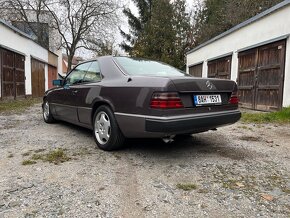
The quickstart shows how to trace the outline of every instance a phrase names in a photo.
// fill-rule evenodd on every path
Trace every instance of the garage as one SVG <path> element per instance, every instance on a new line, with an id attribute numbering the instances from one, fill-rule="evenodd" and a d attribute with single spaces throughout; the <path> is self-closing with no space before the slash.
<path id="1" fill-rule="evenodd" d="M 12 99 L 21 98 L 25 97 L 25 72 L 24 67 L 25 57 L 12 51 L 10 51 L 6 49 L 0 49 L 0 64 L 1 86 L 1 91 L 2 95 L 1 95 L 3 99 Z"/>
<path id="2" fill-rule="evenodd" d="M 32 85 L 32 97 L 41 97 L 44 95 L 45 89 L 45 65 L 44 63 L 40 61 L 35 59 L 31 59 L 31 67 Z"/>
<path id="3" fill-rule="evenodd" d="M 52 81 L 57 79 L 57 68 L 53 66 L 49 65 L 48 66 L 48 89 L 49 89 L 53 88 Z"/>
<path id="4" fill-rule="evenodd" d="M 219 58 L 214 60 L 208 61 L 208 78 L 215 78 L 226 79 L 230 79 L 231 77 L 231 62 L 232 56 L 225 56 L 227 57 Z"/>
<path id="5" fill-rule="evenodd" d="M 195 65 L 189 66 L 189 74 L 195 77 L 202 77 L 202 73 L 203 63 L 199 63 L 201 64 L 197 64 Z"/>
<path id="6" fill-rule="evenodd" d="M 275 111 L 280 110 L 285 107 L 290 107 L 290 27 L 289 22 L 284 22 L 290 20 L 290 0 L 282 2 L 218 35 L 207 41 L 193 48 L 187 54 L 187 73 L 190 73 L 191 67 L 203 62 L 202 73 L 202 77 L 207 78 L 214 78 L 230 79 L 237 82 L 239 89 L 240 106 L 248 109 L 264 111 Z"/>
<path id="7" fill-rule="evenodd" d="M 285 61 L 285 53 L 286 41 L 283 40 L 241 52 L 238 55 L 239 66 L 238 71 L 238 78 L 239 94 L 241 105 L 244 107 L 252 109 L 270 111 L 282 109 L 282 107 Z"/>

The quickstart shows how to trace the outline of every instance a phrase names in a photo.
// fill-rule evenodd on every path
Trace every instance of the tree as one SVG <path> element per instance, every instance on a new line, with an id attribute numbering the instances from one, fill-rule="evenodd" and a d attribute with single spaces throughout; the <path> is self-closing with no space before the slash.
<path id="1" fill-rule="evenodd" d="M 185 67 L 185 53 L 190 50 L 194 42 L 193 37 L 193 30 L 191 20 L 191 12 L 187 12 L 186 9 L 186 0 L 175 0 L 173 3 L 173 8 L 174 12 L 173 19 L 173 26 L 175 34 L 175 54 L 174 63 L 173 65 L 180 69 L 184 69 Z"/>
<path id="2" fill-rule="evenodd" d="M 152 0 L 132 0 L 135 4 L 137 7 L 139 16 L 135 16 L 129 8 L 125 8 L 123 11 L 124 15 L 127 17 L 130 30 L 129 29 L 129 33 L 125 33 L 121 28 L 120 31 L 121 34 L 125 39 L 120 45 L 121 48 L 130 54 L 132 54 L 132 50 L 137 40 L 144 29 L 147 22 L 151 21 L 152 9 Z"/>
<path id="3" fill-rule="evenodd" d="M 46 23 L 49 19 L 49 15 L 45 9 L 45 5 L 50 5 L 49 0 L 5 0 L 1 1 L 2 5 L 1 10 L 1 15 L 2 19 L 9 20 L 13 20 L 12 24 L 21 30 L 27 33 L 29 32 L 35 39 L 39 44 L 47 48 L 49 43 L 47 35 L 48 29 L 48 24 Z"/>
<path id="4" fill-rule="evenodd" d="M 120 6 L 113 0 L 61 0 L 58 6 L 58 11 L 46 4 L 46 9 L 53 15 L 54 24 L 53 24 L 59 33 L 62 39 L 62 47 L 65 48 L 68 58 L 68 70 L 70 70 L 73 57 L 77 49 L 84 48 L 89 50 L 98 51 L 99 47 L 104 45 L 105 40 L 108 40 L 110 35 L 112 35 L 111 29 L 117 21 L 117 17 L 116 13 Z"/>
<path id="5" fill-rule="evenodd" d="M 185 65 L 185 52 L 191 47 L 192 29 L 190 23 L 190 16 L 186 11 L 186 5 L 185 0 L 176 0 L 171 2 L 170 0 L 160 0 L 146 1 L 146 5 L 143 0 L 134 0 L 134 1 L 139 9 L 139 17 L 129 14 L 125 10 L 125 14 L 127 15 L 130 28 L 130 34 L 125 34 L 121 32 L 129 44 L 123 42 L 120 46 L 132 56 L 149 58 L 165 62 L 181 69 L 183 69 Z"/>
<path id="6" fill-rule="evenodd" d="M 172 64 L 173 62 L 172 55 L 173 57 L 174 51 L 175 33 L 173 27 L 173 20 L 172 18 L 174 14 L 173 10 L 173 6 L 170 4 L 169 0 L 159 0 L 153 2 L 151 14 L 151 19 L 147 21 L 144 26 L 144 30 L 141 32 L 140 37 L 136 40 L 136 44 L 133 48 L 133 54 L 138 54 L 138 56 L 163 61 Z"/>
<path id="7" fill-rule="evenodd" d="M 49 25 L 57 31 L 61 38 L 61 47 L 64 48 L 68 57 L 68 70 L 71 70 L 72 61 L 73 57 L 78 49 L 82 48 L 94 51 L 99 51 L 100 47 L 109 40 L 117 21 L 117 12 L 120 7 L 118 1 L 112 0 L 59 0 L 55 1 L 51 0 L 33 0 L 34 5 L 38 6 L 37 11 L 41 12 L 45 10 L 48 12 L 51 18 L 51 22 Z M 31 0 L 7 0 L 9 6 L 13 6 L 13 9 L 17 12 L 21 12 L 20 15 L 26 22 L 30 22 L 26 12 L 30 10 L 35 11 L 35 7 L 31 4 Z"/>
<path id="8" fill-rule="evenodd" d="M 282 1 L 283 0 L 254 0 L 256 1 L 248 0 L 204 0 L 203 2 L 199 0 L 195 5 L 196 11 L 194 18 L 195 40 L 195 44 L 197 45 L 210 39 L 240 23 L 258 14 Z"/>

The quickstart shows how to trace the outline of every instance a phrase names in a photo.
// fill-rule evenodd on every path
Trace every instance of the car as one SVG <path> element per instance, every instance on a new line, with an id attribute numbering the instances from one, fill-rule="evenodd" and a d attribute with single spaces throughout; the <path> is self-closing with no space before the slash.
<path id="1" fill-rule="evenodd" d="M 161 138 L 168 141 L 177 135 L 200 133 L 237 122 L 241 118 L 241 113 L 238 108 L 237 84 L 230 80 L 207 78 L 197 78 L 164 63 L 140 58 L 106 56 L 78 64 L 63 80 L 54 80 L 52 85 L 57 86 L 45 92 L 42 105 L 44 122 L 51 123 L 60 120 L 91 129 L 98 148 L 109 151 L 121 148 L 126 138 Z"/>

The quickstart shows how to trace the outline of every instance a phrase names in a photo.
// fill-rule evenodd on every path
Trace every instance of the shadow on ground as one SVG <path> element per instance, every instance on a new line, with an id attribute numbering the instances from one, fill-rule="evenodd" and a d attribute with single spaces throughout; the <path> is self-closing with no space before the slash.
<path id="1" fill-rule="evenodd" d="M 123 153 L 127 155 L 130 154 L 138 154 L 143 153 L 147 155 L 151 155 L 157 158 L 162 156 L 168 158 L 172 157 L 176 158 L 179 157 L 181 158 L 185 156 L 200 155 L 204 157 L 209 156 L 219 156 L 225 158 L 229 158 L 235 160 L 241 160 L 246 158 L 250 158 L 254 155 L 251 152 L 245 149 L 241 146 L 238 146 L 234 140 L 230 141 L 224 136 L 219 132 L 213 132 L 209 131 L 209 132 L 201 134 L 197 134 L 190 136 L 182 136 L 176 137 L 172 143 L 164 143 L 162 139 L 127 139 L 123 148 L 115 152 L 121 154 Z M 93 139 L 92 130 L 81 127 L 65 122 L 60 122 L 55 125 L 61 125 L 65 128 L 69 128 L 73 133 L 81 135 L 88 137 L 90 135 Z M 92 146 L 96 146 L 93 143 Z"/>

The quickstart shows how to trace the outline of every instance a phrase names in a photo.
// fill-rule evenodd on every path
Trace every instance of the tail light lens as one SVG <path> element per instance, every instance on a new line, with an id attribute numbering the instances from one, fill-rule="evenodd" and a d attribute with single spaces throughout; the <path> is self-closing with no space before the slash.
<path id="1" fill-rule="evenodd" d="M 230 104 L 238 104 L 239 103 L 238 92 L 236 88 L 232 93 L 230 98 L 229 101 Z"/>
<path id="2" fill-rule="evenodd" d="M 156 109 L 171 109 L 182 108 L 184 107 L 182 102 L 178 94 L 179 93 L 172 92 L 174 93 L 154 93 L 151 99 L 150 107 Z"/>

